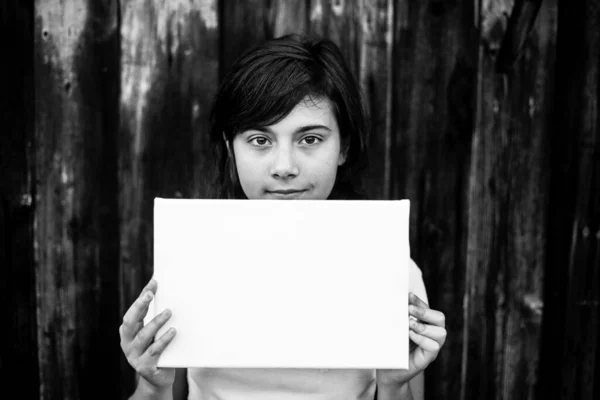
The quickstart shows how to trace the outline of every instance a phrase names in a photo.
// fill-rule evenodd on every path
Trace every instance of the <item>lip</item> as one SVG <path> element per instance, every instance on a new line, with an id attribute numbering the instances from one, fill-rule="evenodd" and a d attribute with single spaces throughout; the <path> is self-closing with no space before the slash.
<path id="1" fill-rule="evenodd" d="M 276 198 L 285 199 L 291 199 L 296 198 L 302 195 L 306 190 L 301 190 L 289 189 L 287 190 L 283 190 L 267 191 L 268 194 Z"/>

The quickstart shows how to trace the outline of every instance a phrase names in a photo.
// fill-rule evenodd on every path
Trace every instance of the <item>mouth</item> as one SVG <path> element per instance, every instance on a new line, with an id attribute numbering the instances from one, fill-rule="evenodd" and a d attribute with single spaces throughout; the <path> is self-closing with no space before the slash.
<path id="1" fill-rule="evenodd" d="M 283 199 L 294 199 L 300 197 L 307 190 L 299 190 L 289 189 L 287 190 L 286 190 L 267 191 L 267 194 L 274 198 Z"/>

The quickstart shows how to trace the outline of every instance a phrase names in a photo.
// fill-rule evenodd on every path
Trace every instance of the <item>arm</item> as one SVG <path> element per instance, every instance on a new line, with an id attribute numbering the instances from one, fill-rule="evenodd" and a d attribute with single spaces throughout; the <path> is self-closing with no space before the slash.
<path id="1" fill-rule="evenodd" d="M 389 383 L 391 384 L 378 384 L 377 389 L 377 400 L 414 400 L 414 397 L 412 395 L 409 383 L 405 383 L 401 385 L 395 384 Z"/>
<path id="2" fill-rule="evenodd" d="M 137 386 L 136 390 L 129 400 L 173 400 L 173 394 L 170 388 L 158 389 L 154 386 L 150 384 L 142 377 L 139 377 Z"/>
<path id="3" fill-rule="evenodd" d="M 422 372 L 409 381 L 409 385 L 412 396 L 414 400 L 423 400 L 424 398 L 424 373 Z"/>
<path id="4" fill-rule="evenodd" d="M 162 392 L 157 392 L 154 386 L 148 384 L 146 380 L 138 374 L 138 384 L 135 393 L 128 400 L 186 400 L 188 392 L 187 383 L 187 368 L 176 368 L 175 375 L 172 391 L 167 388 Z"/>
<path id="5" fill-rule="evenodd" d="M 377 393 L 376 400 L 424 400 L 424 395 L 423 391 L 424 387 L 424 377 L 423 373 L 420 373 L 407 383 L 403 385 L 386 384 L 380 383 L 377 387 Z"/>

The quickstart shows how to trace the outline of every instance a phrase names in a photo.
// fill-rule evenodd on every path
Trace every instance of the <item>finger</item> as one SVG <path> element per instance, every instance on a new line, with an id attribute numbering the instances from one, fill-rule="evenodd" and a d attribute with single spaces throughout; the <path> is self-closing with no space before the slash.
<path id="1" fill-rule="evenodd" d="M 151 365 L 156 365 L 158 359 L 165 349 L 173 339 L 176 334 L 176 328 L 171 327 L 157 340 L 147 349 L 143 356 L 144 358 L 149 359 Z"/>
<path id="2" fill-rule="evenodd" d="M 155 279 L 151 279 L 141 292 L 141 294 L 143 294 L 148 291 L 151 292 L 152 296 L 156 295 L 157 289 L 157 282 Z M 153 299 L 152 299 L 146 306 L 142 313 L 142 327 L 146 321 L 145 320 L 148 315 L 148 311 Z"/>
<path id="3" fill-rule="evenodd" d="M 417 333 L 421 335 L 429 338 L 439 343 L 440 347 L 443 345 L 446 339 L 447 332 L 445 328 L 433 325 L 424 324 L 417 321 L 409 320 L 410 329 Z"/>
<path id="4" fill-rule="evenodd" d="M 142 291 L 142 293 L 143 293 L 148 290 L 152 292 L 154 294 L 156 294 L 157 288 L 157 282 L 156 280 L 152 278 L 144 288 Z"/>
<path id="5" fill-rule="evenodd" d="M 137 354 L 143 354 L 147 349 L 150 345 L 153 339 L 156 335 L 158 331 L 168 320 L 171 317 L 172 313 L 170 309 L 166 309 L 152 319 L 149 323 L 140 330 L 135 337 L 132 342 L 132 353 Z"/>
<path id="6" fill-rule="evenodd" d="M 428 304 L 417 296 L 417 295 L 412 292 L 410 292 L 409 295 L 409 305 L 411 304 L 424 308 L 430 308 Z"/>
<path id="7" fill-rule="evenodd" d="M 142 321 L 148 310 L 148 306 L 152 300 L 154 293 L 150 290 L 144 290 L 141 294 L 127 311 L 123 318 L 123 322 L 120 329 L 121 339 L 125 341 L 131 341 L 140 329 L 143 324 Z"/>
<path id="8" fill-rule="evenodd" d="M 442 346 L 436 341 L 432 339 L 425 336 L 419 334 L 412 330 L 409 330 L 409 335 L 410 339 L 418 345 L 422 349 L 426 352 L 433 353 L 434 359 Z"/>
<path id="9" fill-rule="evenodd" d="M 411 304 L 409 307 L 409 316 L 415 317 L 419 320 L 428 324 L 440 326 L 445 328 L 445 316 L 442 312 L 428 308 L 425 308 Z"/>
<path id="10" fill-rule="evenodd" d="M 419 346 L 416 343 L 409 339 L 409 353 L 411 353 Z"/>

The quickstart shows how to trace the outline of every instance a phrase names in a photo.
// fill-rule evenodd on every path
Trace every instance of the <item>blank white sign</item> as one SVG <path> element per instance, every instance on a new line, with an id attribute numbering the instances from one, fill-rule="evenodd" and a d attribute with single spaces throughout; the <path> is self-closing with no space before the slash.
<path id="1" fill-rule="evenodd" d="M 172 309 L 173 317 L 158 333 L 159 338 L 171 325 L 177 329 L 177 335 L 159 359 L 158 367 L 291 368 L 329 368 L 408 369 L 408 289 L 410 250 L 408 237 L 409 201 L 318 201 L 157 199 L 154 205 L 154 274 L 158 287 L 150 317 L 166 308 Z"/>

